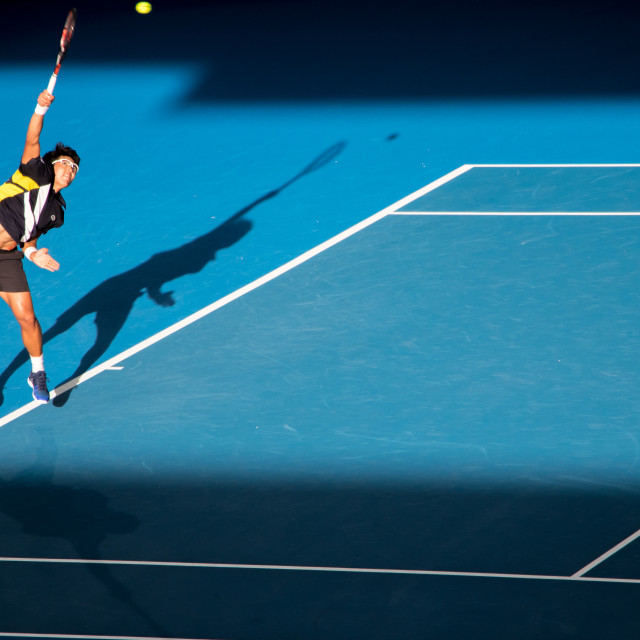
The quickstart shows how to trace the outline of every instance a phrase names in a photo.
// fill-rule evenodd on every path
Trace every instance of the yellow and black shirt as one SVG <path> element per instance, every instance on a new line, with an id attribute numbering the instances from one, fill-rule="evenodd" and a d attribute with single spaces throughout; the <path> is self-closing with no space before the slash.
<path id="1" fill-rule="evenodd" d="M 54 173 L 52 165 L 38 157 L 25 164 L 21 164 L 19 168 L 7 182 L 0 186 L 0 224 L 19 245 L 34 239 L 45 233 L 52 228 L 62 226 L 64 222 L 64 213 L 66 204 L 61 194 L 53 192 Z"/>

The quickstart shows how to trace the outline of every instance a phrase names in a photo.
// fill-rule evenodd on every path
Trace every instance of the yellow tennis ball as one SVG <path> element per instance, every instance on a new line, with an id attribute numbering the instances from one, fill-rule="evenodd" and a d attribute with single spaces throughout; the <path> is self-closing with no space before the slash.
<path id="1" fill-rule="evenodd" d="M 152 6 L 150 2 L 139 2 L 135 5 L 135 9 L 138 13 L 143 14 L 147 14 L 151 12 L 152 8 Z"/>

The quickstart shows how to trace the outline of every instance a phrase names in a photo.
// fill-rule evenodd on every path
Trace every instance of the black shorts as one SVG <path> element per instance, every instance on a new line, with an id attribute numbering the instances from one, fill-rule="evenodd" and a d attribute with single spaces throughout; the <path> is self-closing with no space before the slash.
<path id="1" fill-rule="evenodd" d="M 22 261 L 24 254 L 16 249 L 10 251 L 0 250 L 0 292 L 28 292 L 29 288 L 25 272 L 24 271 Z"/>

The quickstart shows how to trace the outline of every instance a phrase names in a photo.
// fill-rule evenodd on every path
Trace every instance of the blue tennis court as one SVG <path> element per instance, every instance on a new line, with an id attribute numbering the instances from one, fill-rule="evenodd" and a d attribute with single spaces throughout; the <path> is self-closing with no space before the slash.
<path id="1" fill-rule="evenodd" d="M 374 46 L 392 26 L 391 44 L 421 31 L 383 3 L 372 3 L 366 21 L 359 3 L 211 3 L 186 3 L 181 9 L 158 3 L 146 18 L 122 4 L 100 16 L 87 9 L 46 121 L 48 142 L 73 138 L 84 161 L 67 199 L 66 226 L 41 239 L 63 266 L 55 275 L 26 266 L 45 341 L 45 360 L 54 398 L 46 407 L 29 402 L 28 361 L 7 310 L 0 378 L 0 637 L 118 639 L 445 638 L 636 638 L 640 629 L 639 488 L 640 196 L 636 143 L 638 98 L 624 83 L 599 97 L 575 94 L 501 94 L 510 64 L 485 79 L 490 98 L 469 80 L 465 96 L 444 82 L 445 70 L 467 73 L 451 44 L 441 50 L 449 62 L 431 75 L 442 96 L 420 89 L 421 64 Z M 15 88 L 16 102 L 0 107 L 6 121 L 22 123 L 51 68 L 46 52 L 0 73 Z M 360 85 L 352 86 L 347 51 L 359 42 L 374 58 Z M 156 41 L 199 17 L 169 65 Z M 109 61 L 99 50 L 112 23 L 124 23 L 122 59 Z M 23 129 L 11 125 L 0 162 L 9 176 L 22 146 Z M 290 58 L 292 41 L 299 49 L 295 65 L 269 79 L 264 68 Z M 479 18 L 471 4 L 454 24 L 467 26 Z M 432 8 L 431 19 L 450 25 L 447 10 Z M 382 89 L 373 70 L 398 81 Z"/>

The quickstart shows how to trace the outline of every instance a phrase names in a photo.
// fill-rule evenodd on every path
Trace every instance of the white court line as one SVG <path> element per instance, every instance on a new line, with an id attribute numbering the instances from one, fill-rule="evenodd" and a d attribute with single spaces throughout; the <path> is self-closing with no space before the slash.
<path id="1" fill-rule="evenodd" d="M 51 399 L 107 370 L 114 370 L 119 363 L 195 322 L 309 260 L 383 218 L 396 209 L 406 205 L 414 199 L 431 191 L 469 170 L 472 165 L 464 165 L 382 210 L 267 274 L 169 327 L 60 386 L 51 392 Z M 40 406 L 35 400 L 6 415 L 0 419 L 0 428 Z"/>
<path id="2" fill-rule="evenodd" d="M 54 638 L 74 640 L 76 639 L 89 640 L 168 640 L 164 637 L 132 636 L 115 636 L 93 635 L 52 634 L 28 633 L 0 632 L 0 637 L 38 638 Z M 205 639 L 173 638 L 169 640 L 207 640 Z"/>
<path id="3" fill-rule="evenodd" d="M 66 558 L 36 558 L 0 557 L 0 562 L 38 563 L 45 564 L 86 564 L 117 566 L 135 566 L 147 568 L 157 567 L 172 568 L 192 568 L 279 571 L 368 574 L 447 577 L 506 579 L 576 582 L 621 583 L 628 584 L 640 584 L 640 579 L 574 576 L 534 574 L 521 574 L 476 572 L 367 568 L 293 565 L 276 565 L 186 562 L 119 560 L 105 560 Z"/>
<path id="4" fill-rule="evenodd" d="M 640 529 L 606 552 L 584 567 L 574 574 L 573 577 L 581 577 L 606 560 L 623 548 L 640 537 Z"/>
<path id="5" fill-rule="evenodd" d="M 474 168 L 580 168 L 584 167 L 589 168 L 613 168 L 620 167 L 624 168 L 631 167 L 640 167 L 640 163 L 535 163 L 533 164 L 476 164 L 470 165 Z"/>
<path id="6" fill-rule="evenodd" d="M 559 211 L 549 212 L 527 211 L 529 212 L 517 211 L 489 212 L 467 211 L 394 211 L 393 216 L 639 216 L 640 212 L 631 211 L 619 212 L 565 212 Z"/>
<path id="7" fill-rule="evenodd" d="M 473 165 L 465 164 L 441 177 L 409 195 L 383 210 L 387 214 L 392 213 L 401 208 L 425 194 L 430 192 L 465 173 L 473 168 Z"/>
<path id="8" fill-rule="evenodd" d="M 409 211 L 403 212 L 395 211 L 393 215 L 442 215 L 459 216 L 463 215 L 476 216 L 570 216 L 618 216 L 629 215 L 633 216 L 640 215 L 640 212 L 521 212 L 517 211 L 507 212 L 450 211 L 440 211 L 418 212 Z M 640 167 L 640 163 L 604 163 L 580 164 L 576 163 L 554 164 L 539 164 L 473 164 L 463 165 L 468 170 L 476 168 L 592 168 Z"/>

